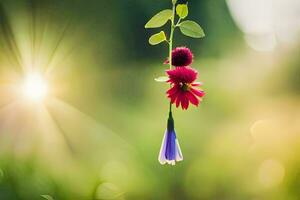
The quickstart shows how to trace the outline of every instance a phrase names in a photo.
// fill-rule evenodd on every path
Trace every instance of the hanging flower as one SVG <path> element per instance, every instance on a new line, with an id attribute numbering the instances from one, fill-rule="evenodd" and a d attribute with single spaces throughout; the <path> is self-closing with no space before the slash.
<path id="1" fill-rule="evenodd" d="M 180 148 L 178 140 L 177 140 L 175 131 L 174 126 L 174 121 L 172 115 L 172 113 L 170 112 L 168 121 L 167 128 L 166 132 L 165 132 L 160 151 L 158 159 L 161 164 L 163 165 L 167 163 L 168 164 L 175 165 L 177 161 L 182 161 L 183 159 L 182 153 Z"/>
<path id="2" fill-rule="evenodd" d="M 203 90 L 197 87 L 202 85 L 201 83 L 197 82 L 195 82 L 197 78 L 198 72 L 190 67 L 188 66 L 186 67 L 178 67 L 174 69 L 165 71 L 168 75 L 169 79 L 167 82 L 171 83 L 171 88 L 167 91 L 167 95 L 170 100 L 172 104 L 176 103 L 176 107 L 179 107 L 180 104 L 183 110 L 184 110 L 188 109 L 189 105 L 189 103 L 191 103 L 197 107 L 202 100 L 202 98 L 205 94 Z"/>
<path id="3" fill-rule="evenodd" d="M 176 67 L 180 67 L 189 66 L 193 61 L 193 55 L 190 49 L 186 47 L 176 47 L 172 52 L 172 65 Z M 169 59 L 168 58 L 165 62 L 165 64 L 167 64 L 169 63 Z"/>

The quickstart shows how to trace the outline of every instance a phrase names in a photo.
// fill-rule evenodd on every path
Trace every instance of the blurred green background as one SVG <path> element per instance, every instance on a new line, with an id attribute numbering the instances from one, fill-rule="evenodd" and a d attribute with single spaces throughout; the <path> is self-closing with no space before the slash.
<path id="1" fill-rule="evenodd" d="M 132 200 L 181 200 L 185 199 L 216 200 L 300 200 L 300 103 L 299 99 L 300 89 L 300 39 L 299 1 L 290 0 L 239 1 L 235 0 L 189 0 L 190 19 L 198 21 L 206 32 L 206 38 L 199 40 L 186 38 L 177 31 L 175 35 L 175 46 L 189 46 L 196 56 L 193 66 L 200 72 L 199 80 L 204 82 L 204 88 L 207 94 L 199 108 L 191 107 L 187 112 L 177 108 L 174 115 L 177 133 L 185 160 L 174 166 L 162 166 L 156 161 L 166 125 L 168 101 L 165 95 L 168 85 L 154 82 L 154 78 L 163 75 L 166 67 L 162 64 L 168 53 L 167 45 L 149 46 L 148 39 L 155 30 L 145 30 L 144 25 L 151 16 L 163 9 L 170 7 L 170 0 L 112 0 L 108 1 L 92 0 L 0 0 L 0 193 L 0 200 L 42 199 L 55 200 L 127 199 Z M 43 74 L 48 81 L 50 93 L 42 103 L 29 102 L 20 97 L 19 84 L 28 71 L 36 71 Z"/>

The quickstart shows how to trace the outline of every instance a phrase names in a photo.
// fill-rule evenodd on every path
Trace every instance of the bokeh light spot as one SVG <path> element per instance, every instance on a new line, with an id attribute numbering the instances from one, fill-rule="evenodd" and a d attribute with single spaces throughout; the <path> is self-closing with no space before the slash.
<path id="1" fill-rule="evenodd" d="M 264 187 L 268 187 L 267 188 L 276 186 L 281 183 L 284 177 L 285 173 L 285 169 L 283 165 L 279 161 L 271 159 L 267 159 L 269 160 L 264 160 L 259 169 L 259 181 Z"/>
<path id="2" fill-rule="evenodd" d="M 123 198 L 123 194 L 124 193 L 120 192 L 119 188 L 115 185 L 111 183 L 105 183 L 107 182 L 100 184 L 97 188 L 96 193 L 96 197 L 100 199 L 118 199 L 120 200 L 125 198 Z"/>

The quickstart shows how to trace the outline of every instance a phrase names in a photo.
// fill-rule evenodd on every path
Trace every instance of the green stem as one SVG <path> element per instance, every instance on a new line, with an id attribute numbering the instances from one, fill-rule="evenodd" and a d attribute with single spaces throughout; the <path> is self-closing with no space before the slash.
<path id="1" fill-rule="evenodd" d="M 168 45 L 169 43 L 169 68 L 172 69 L 172 57 L 173 41 L 175 26 L 175 22 L 174 24 L 175 18 L 175 12 L 176 6 L 175 8 L 176 4 L 174 2 L 173 5 L 172 9 L 173 13 L 171 21 L 171 28 L 169 41 Z M 170 101 L 169 111 L 171 114 L 172 110 L 172 104 Z"/>
<path id="2" fill-rule="evenodd" d="M 173 15 L 171 21 L 171 29 L 170 33 L 169 46 L 169 64 L 171 70 L 172 68 L 172 54 L 173 42 L 174 32 L 175 26 L 174 22 L 175 14 L 175 4 L 173 4 Z"/>

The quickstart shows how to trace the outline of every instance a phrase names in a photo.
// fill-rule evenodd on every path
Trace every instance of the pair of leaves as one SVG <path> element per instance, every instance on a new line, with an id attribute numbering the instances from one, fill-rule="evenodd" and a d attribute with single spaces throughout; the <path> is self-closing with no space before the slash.
<path id="1" fill-rule="evenodd" d="M 185 21 L 180 24 L 179 25 L 180 30 L 184 35 L 195 38 L 201 38 L 205 36 L 204 32 L 200 25 L 193 21 L 192 21 L 189 20 Z M 183 19 L 187 17 L 189 12 L 187 4 L 178 4 L 176 8 L 176 12 L 180 19 Z"/>
<path id="2" fill-rule="evenodd" d="M 168 21 L 168 20 L 172 19 L 173 15 L 173 11 L 171 9 L 167 9 L 162 11 L 161 11 L 155 15 L 146 23 L 145 28 L 158 28 L 164 26 Z M 177 15 L 182 19 L 186 18 L 188 15 L 188 8 L 187 4 L 179 4 L 178 6 L 177 4 L 176 11 Z"/>
<path id="3" fill-rule="evenodd" d="M 180 31 L 185 35 L 190 37 L 197 38 L 201 38 L 205 36 L 204 32 L 200 25 L 193 21 L 187 20 L 179 24 Z M 173 15 L 173 11 L 170 9 L 166 9 L 153 16 L 150 20 L 146 23 L 145 28 L 158 28 L 163 26 L 170 20 L 174 17 Z M 167 41 L 166 35 L 163 30 L 160 32 L 153 35 L 149 38 L 149 43 L 152 45 L 156 45 L 162 42 Z M 189 12 L 187 4 L 178 4 L 176 8 L 176 14 L 180 17 L 178 18 L 183 19 L 187 17 Z"/>
<path id="4" fill-rule="evenodd" d="M 167 9 L 160 12 L 154 16 L 149 20 L 145 26 L 145 28 L 158 28 L 164 26 L 173 16 L 173 12 L 171 9 Z M 165 31 L 162 31 L 158 33 L 153 35 L 149 38 L 149 43 L 152 45 L 156 45 L 162 42 L 166 41 L 166 36 L 164 32 Z"/>

